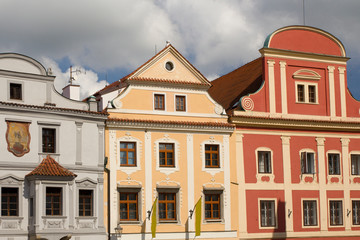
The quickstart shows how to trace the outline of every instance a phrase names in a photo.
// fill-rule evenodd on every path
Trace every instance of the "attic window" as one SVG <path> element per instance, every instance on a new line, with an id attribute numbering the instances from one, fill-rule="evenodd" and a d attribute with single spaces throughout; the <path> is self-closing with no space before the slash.
<path id="1" fill-rule="evenodd" d="M 165 65 L 165 67 L 168 71 L 172 71 L 174 69 L 174 65 L 171 61 L 167 61 Z"/>
<path id="2" fill-rule="evenodd" d="M 14 83 L 10 83 L 10 99 L 21 100 L 22 100 L 22 84 Z"/>

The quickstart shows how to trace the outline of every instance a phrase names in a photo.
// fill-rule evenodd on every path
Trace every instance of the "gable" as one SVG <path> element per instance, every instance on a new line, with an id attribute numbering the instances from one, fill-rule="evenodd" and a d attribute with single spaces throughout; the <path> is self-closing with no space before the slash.
<path id="1" fill-rule="evenodd" d="M 128 77 L 130 79 L 143 80 L 147 80 L 153 82 L 160 81 L 158 82 L 179 83 L 200 85 L 211 85 L 203 75 L 196 69 L 179 53 L 170 45 L 163 50 Z"/>
<path id="2" fill-rule="evenodd" d="M 29 57 L 23 55 L 11 53 L 7 54 L 0 54 L 0 69 L 10 71 L 17 72 L 34 74 L 41 75 L 46 75 L 46 71 L 45 69 L 40 63 L 33 59 Z"/>

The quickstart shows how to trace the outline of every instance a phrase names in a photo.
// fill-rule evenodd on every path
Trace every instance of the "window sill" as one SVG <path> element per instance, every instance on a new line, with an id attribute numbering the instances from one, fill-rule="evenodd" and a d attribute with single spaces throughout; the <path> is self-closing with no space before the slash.
<path id="1" fill-rule="evenodd" d="M 159 224 L 177 224 L 180 222 L 176 220 L 161 220 L 160 222 L 159 220 Z"/>
<path id="2" fill-rule="evenodd" d="M 119 224 L 122 225 L 122 224 L 127 225 L 141 225 L 141 221 L 135 220 L 133 221 L 120 221 Z"/>
<path id="3" fill-rule="evenodd" d="M 83 220 L 87 219 L 86 220 L 90 219 L 95 220 L 98 218 L 94 216 L 78 216 L 74 218 L 76 219 Z"/>
<path id="4" fill-rule="evenodd" d="M 25 217 L 16 216 L 0 216 L 0 220 L 21 220 Z"/>
<path id="5" fill-rule="evenodd" d="M 206 219 L 205 218 L 204 223 L 224 223 L 223 219 Z"/>
<path id="6" fill-rule="evenodd" d="M 41 217 L 44 219 L 57 219 L 61 218 L 62 219 L 66 219 L 67 217 L 68 216 L 58 215 L 46 215 Z"/>

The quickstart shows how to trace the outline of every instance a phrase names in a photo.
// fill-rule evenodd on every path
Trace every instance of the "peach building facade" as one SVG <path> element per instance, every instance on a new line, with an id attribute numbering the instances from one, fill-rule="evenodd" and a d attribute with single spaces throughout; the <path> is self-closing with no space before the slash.
<path id="1" fill-rule="evenodd" d="M 237 191 L 237 187 L 230 182 L 236 182 L 236 169 L 230 164 L 235 161 L 235 155 L 230 155 L 230 150 L 235 147 L 233 139 L 234 125 L 229 123 L 223 108 L 211 98 L 207 91 L 211 85 L 209 81 L 182 56 L 170 43 L 164 49 L 143 65 L 127 76 L 97 92 L 95 96 L 106 109 L 109 115 L 106 125 L 105 138 L 107 162 L 105 176 L 105 196 L 109 205 L 105 205 L 105 223 L 112 238 L 131 239 L 152 239 L 151 228 L 153 221 L 151 216 L 156 215 L 156 239 L 193 239 L 195 234 L 195 204 L 200 200 L 202 206 L 201 239 L 237 239 L 238 214 L 232 203 L 237 201 L 237 194 L 233 195 L 232 191 Z"/>
<path id="2" fill-rule="evenodd" d="M 348 59 L 343 45 L 336 37 L 320 29 L 304 26 L 288 26 L 280 29 L 269 35 L 260 51 L 261 57 L 213 81 L 209 91 L 212 97 L 224 107 L 229 115 L 229 123 L 236 124 L 234 149 L 229 149 L 231 154 L 236 153 L 236 158 L 232 165 L 237 167 L 238 196 L 236 201 L 239 205 L 238 220 L 238 239 L 283 239 L 287 238 L 322 239 L 333 237 L 337 239 L 357 239 L 360 233 L 360 184 L 360 125 L 359 102 L 352 97 L 347 87 L 347 73 L 346 68 Z"/>

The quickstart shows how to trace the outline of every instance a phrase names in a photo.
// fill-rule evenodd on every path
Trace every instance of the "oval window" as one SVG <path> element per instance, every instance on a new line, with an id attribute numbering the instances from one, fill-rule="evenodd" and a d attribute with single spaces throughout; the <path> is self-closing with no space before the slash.
<path id="1" fill-rule="evenodd" d="M 172 71 L 174 68 L 174 64 L 172 62 L 168 61 L 167 63 L 166 61 L 165 67 L 168 71 Z"/>

